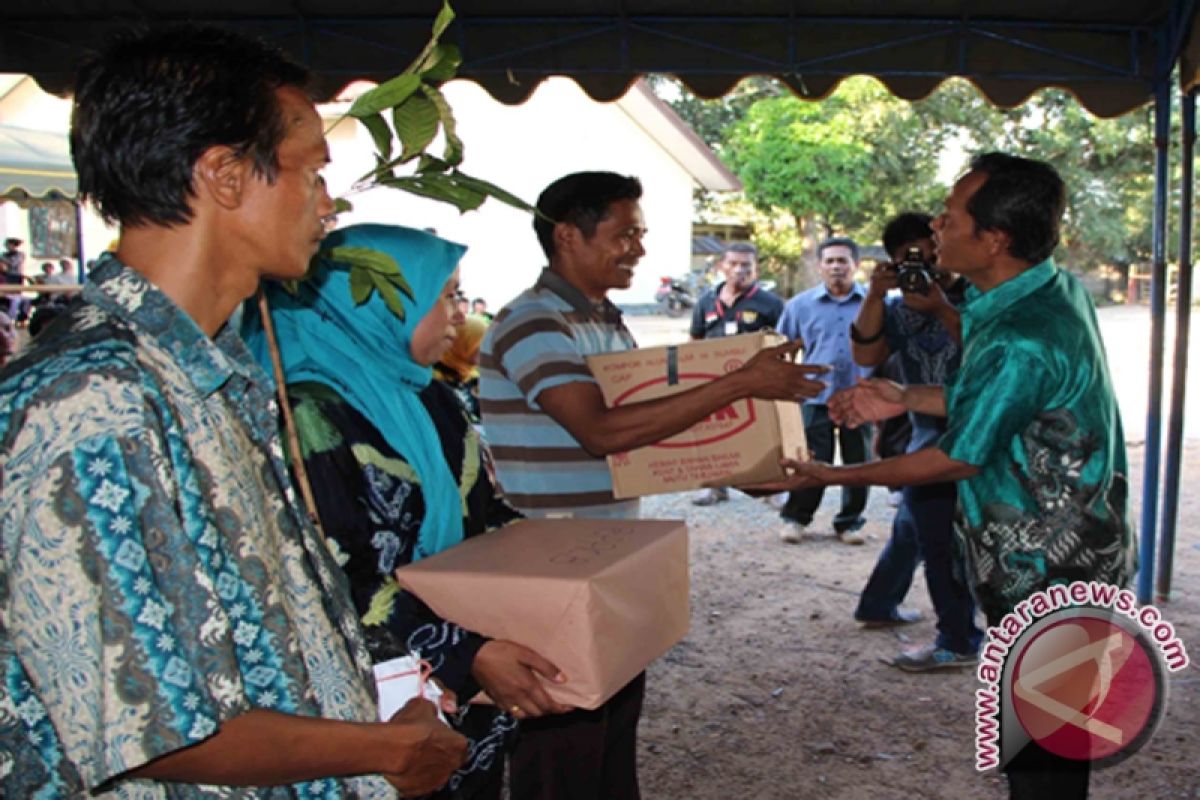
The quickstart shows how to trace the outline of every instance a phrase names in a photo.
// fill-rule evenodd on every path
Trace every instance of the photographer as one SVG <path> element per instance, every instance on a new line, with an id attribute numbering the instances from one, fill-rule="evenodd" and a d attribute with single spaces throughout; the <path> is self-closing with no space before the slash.
<path id="1" fill-rule="evenodd" d="M 896 352 L 904 384 L 942 385 L 958 369 L 961 347 L 961 325 L 957 306 L 963 302 L 966 280 L 935 267 L 930 215 L 906 212 L 889 221 L 882 238 L 891 261 L 874 270 L 866 297 L 851 329 L 852 351 L 856 364 L 876 367 Z M 907 671 L 927 671 L 975 664 L 981 633 L 974 623 L 974 605 L 962 577 L 963 568 L 954 546 L 952 528 L 956 494 L 953 482 L 903 488 L 903 499 L 894 518 L 892 533 L 861 595 L 854 617 L 868 627 L 908 623 L 920 617 L 899 607 L 910 586 L 919 559 L 924 558 L 927 586 L 937 619 L 938 636 L 933 644 L 897 655 L 892 664 Z M 912 432 L 908 453 L 932 445 L 945 430 L 945 419 L 911 412 Z M 900 296 L 887 296 L 892 288 L 902 288 Z"/>

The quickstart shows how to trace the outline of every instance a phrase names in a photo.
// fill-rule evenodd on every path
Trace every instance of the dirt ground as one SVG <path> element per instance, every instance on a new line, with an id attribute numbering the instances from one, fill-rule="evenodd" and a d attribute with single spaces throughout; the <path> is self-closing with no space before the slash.
<path id="1" fill-rule="evenodd" d="M 932 641 L 931 608 L 920 570 L 905 605 L 924 611 L 927 621 L 893 630 L 860 630 L 851 616 L 859 592 L 889 534 L 892 514 L 884 489 L 873 489 L 868 507 L 867 545 L 855 548 L 835 541 L 830 524 L 840 491 L 830 489 L 807 538 L 798 546 L 778 541 L 778 513 L 764 502 L 734 492 L 732 501 L 709 508 L 692 507 L 687 493 L 645 499 L 644 518 L 686 518 L 691 536 L 692 622 L 688 637 L 649 669 L 646 705 L 641 725 L 640 773 L 646 798 L 709 800 L 748 797 L 770 800 L 910 800 L 914 798 L 1007 798 L 1003 777 L 974 770 L 974 692 L 980 686 L 973 671 L 907 674 L 881 663 L 902 648 Z M 1141 751 L 1118 766 L 1092 773 L 1092 798 L 1200 798 L 1200 673 L 1195 665 L 1200 649 L 1200 495 L 1191 489 L 1200 477 L 1200 440 L 1189 439 L 1185 451 L 1172 599 L 1160 607 L 1191 654 L 1194 665 L 1171 677 L 1166 717 L 1156 735 Z M 1143 450 L 1140 433 L 1128 436 L 1135 519 L 1139 519 Z M 1134 418 L 1126 426 L 1135 431 L 1145 423 Z"/>
<path id="2" fill-rule="evenodd" d="M 868 508 L 867 545 L 855 548 L 836 542 L 829 524 L 839 492 L 831 489 L 804 543 L 788 546 L 777 541 L 778 514 L 763 502 L 735 493 L 731 501 L 706 510 L 691 506 L 688 495 L 666 495 L 645 500 L 645 518 L 686 518 L 691 538 L 692 624 L 688 637 L 650 668 L 641 733 L 640 769 L 646 798 L 714 800 L 736 797 L 787 800 L 912 800 L 916 798 L 1006 798 L 1003 779 L 974 771 L 973 697 L 980 685 L 972 671 L 910 675 L 881 663 L 901 648 L 933 640 L 931 620 L 894 630 L 861 630 L 851 618 L 856 599 L 890 530 L 891 510 L 883 490 L 873 490 Z M 1200 798 L 1200 673 L 1194 665 L 1172 677 L 1166 719 L 1147 747 L 1120 765 L 1092 774 L 1092 798 Z M 1195 659 L 1200 649 L 1200 499 L 1183 491 L 1172 601 L 1161 608 Z M 922 610 L 931 619 L 931 606 L 919 572 L 905 605 Z M 1184 487 L 1200 473 L 1200 441 L 1187 447 Z M 1142 447 L 1130 447 L 1134 485 L 1140 485 Z"/>

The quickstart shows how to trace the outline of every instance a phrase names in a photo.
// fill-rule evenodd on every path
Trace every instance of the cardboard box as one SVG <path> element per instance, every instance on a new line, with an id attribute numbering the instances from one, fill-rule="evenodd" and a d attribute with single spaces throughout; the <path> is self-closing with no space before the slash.
<path id="1" fill-rule="evenodd" d="M 793 457 L 805 447 L 804 427 L 799 403 L 791 401 L 768 401 L 744 398 L 720 410 L 683 432 L 650 446 L 608 456 L 616 498 L 628 498 L 707 487 L 745 485 L 785 478 L 779 459 L 785 455 Z M 758 333 L 690 342 L 676 346 L 649 348 L 590 356 L 586 358 L 610 408 L 674 394 L 715 379 L 740 367 L 761 349 L 786 341 L 781 335 Z"/>
<path id="2" fill-rule="evenodd" d="M 590 709 L 598 707 L 687 634 L 689 618 L 688 528 L 680 521 L 572 519 L 522 520 L 500 530 L 475 537 L 444 552 L 396 570 L 397 580 L 444 618 L 489 637 L 507 639 L 528 646 L 556 664 L 568 679 L 565 684 L 545 684 L 551 696 L 565 704 Z"/>

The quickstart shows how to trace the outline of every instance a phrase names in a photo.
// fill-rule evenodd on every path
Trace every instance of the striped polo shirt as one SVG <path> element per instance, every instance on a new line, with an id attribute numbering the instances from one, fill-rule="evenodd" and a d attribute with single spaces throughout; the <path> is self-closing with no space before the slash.
<path id="1" fill-rule="evenodd" d="M 589 455 L 576 439 L 539 408 L 538 397 L 544 390 L 574 382 L 597 383 L 584 360 L 587 355 L 632 349 L 637 345 L 622 320 L 620 309 L 607 300 L 595 305 L 558 274 L 546 268 L 533 287 L 523 292 L 499 312 L 482 342 L 480 365 L 480 404 L 485 432 L 494 458 L 498 480 L 509 501 L 529 516 L 637 517 L 639 502 L 614 500 L 610 474 L 605 459 Z"/>

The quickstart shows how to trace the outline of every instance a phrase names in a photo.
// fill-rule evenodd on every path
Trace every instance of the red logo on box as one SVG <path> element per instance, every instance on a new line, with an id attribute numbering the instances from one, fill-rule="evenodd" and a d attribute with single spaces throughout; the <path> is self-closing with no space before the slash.
<path id="1" fill-rule="evenodd" d="M 715 412 L 686 430 L 648 447 L 669 449 L 688 448 L 710 444 L 731 438 L 752 426 L 757 419 L 753 401 L 749 398 L 744 398 Z M 666 385 L 667 379 L 664 375 L 629 388 L 612 402 L 614 407 L 639 400 L 638 395 L 653 387 Z M 683 373 L 678 376 L 679 383 L 687 385 L 706 383 L 721 376 L 704 373 Z"/>

